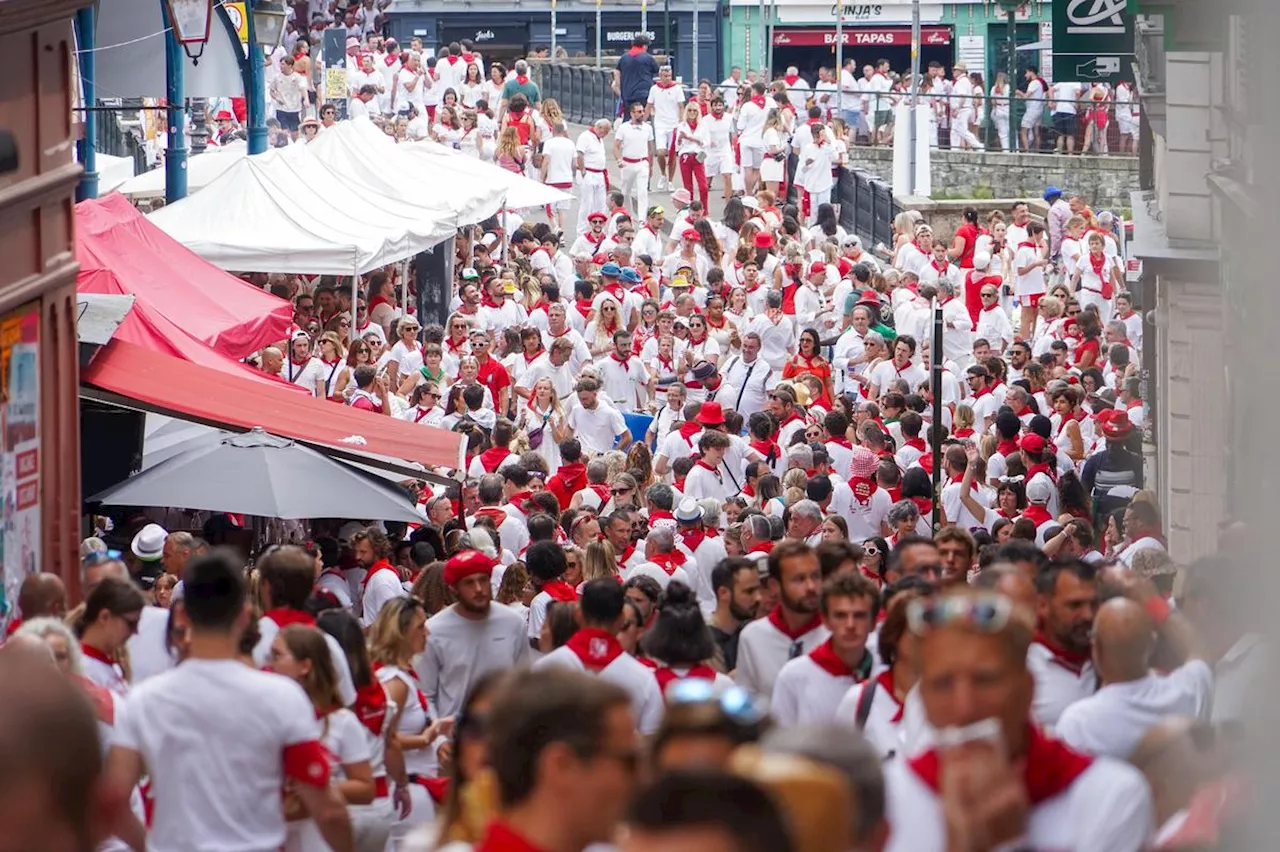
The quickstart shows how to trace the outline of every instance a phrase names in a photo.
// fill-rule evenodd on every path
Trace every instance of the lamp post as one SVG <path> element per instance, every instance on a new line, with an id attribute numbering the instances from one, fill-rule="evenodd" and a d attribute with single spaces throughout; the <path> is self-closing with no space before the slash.
<path id="1" fill-rule="evenodd" d="M 78 55 L 82 101 L 85 110 L 82 115 L 83 138 L 78 141 L 79 159 L 84 169 L 77 192 L 77 200 L 96 198 L 98 194 L 99 180 L 96 164 L 97 129 L 95 52 L 96 42 L 96 3 L 77 10 L 75 21 L 78 38 Z"/>
<path id="2" fill-rule="evenodd" d="M 185 63 L 183 59 L 184 53 L 196 64 L 208 42 L 212 10 L 212 0 L 165 0 L 162 9 L 165 31 L 166 87 L 166 117 L 167 143 L 165 163 L 166 204 L 185 198 L 187 194 L 188 162 L 184 86 Z"/>
<path id="3" fill-rule="evenodd" d="M 1014 110 L 1016 99 L 1013 95 L 1017 88 L 1017 33 L 1016 12 L 1024 4 L 1025 0 L 999 0 L 1000 7 L 1006 13 L 1008 49 L 1007 70 L 1008 79 L 1007 84 L 1009 103 L 1009 151 L 1017 152 L 1019 142 L 1018 129 L 1020 125 Z"/>
<path id="4" fill-rule="evenodd" d="M 284 30 L 287 13 L 282 0 L 250 0 L 251 7 L 247 16 L 247 55 L 243 66 L 248 126 L 248 154 L 253 155 L 263 153 L 268 149 L 268 134 L 266 126 L 265 49 L 273 50 L 280 43 Z"/>

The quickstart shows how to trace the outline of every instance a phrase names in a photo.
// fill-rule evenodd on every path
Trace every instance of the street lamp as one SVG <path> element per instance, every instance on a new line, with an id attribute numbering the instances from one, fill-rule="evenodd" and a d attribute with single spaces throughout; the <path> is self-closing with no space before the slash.
<path id="1" fill-rule="evenodd" d="M 165 0 L 173 38 L 179 44 L 193 63 L 197 63 L 209 38 L 210 25 L 212 17 L 212 0 Z"/>
<path id="2" fill-rule="evenodd" d="M 283 0 L 258 0 L 252 6 L 252 15 L 256 41 L 259 46 L 272 49 L 280 44 L 285 27 L 287 15 Z"/>

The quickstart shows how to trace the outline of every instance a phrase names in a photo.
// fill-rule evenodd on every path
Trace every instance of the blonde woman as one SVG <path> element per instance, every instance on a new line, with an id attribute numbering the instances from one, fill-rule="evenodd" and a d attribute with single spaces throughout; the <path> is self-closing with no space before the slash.
<path id="1" fill-rule="evenodd" d="M 961 403 L 956 406 L 954 417 L 953 436 L 958 439 L 970 439 L 974 437 L 975 414 L 971 405 Z"/>
<path id="2" fill-rule="evenodd" d="M 760 178 L 765 188 L 776 196 L 779 186 L 785 178 L 786 143 L 783 119 L 780 109 L 770 109 L 767 115 L 762 136 L 764 152 L 763 159 L 760 169 Z"/>
<path id="3" fill-rule="evenodd" d="M 538 112 L 541 121 L 539 129 L 544 139 L 550 137 L 552 129 L 559 123 L 565 122 L 563 111 L 555 98 L 545 98 L 540 102 Z"/>
<path id="4" fill-rule="evenodd" d="M 599 299 L 597 317 L 587 324 L 584 335 L 590 353 L 596 361 L 602 361 L 608 358 L 614 350 L 613 336 L 617 331 L 625 329 L 619 304 L 612 296 L 604 296 Z"/>
<path id="5" fill-rule="evenodd" d="M 427 636 L 426 615 L 422 602 L 407 596 L 388 601 L 377 615 L 369 629 L 369 652 L 374 671 L 390 699 L 400 709 L 391 736 L 404 754 L 405 771 L 413 778 L 432 779 L 439 774 L 435 740 L 452 732 L 453 719 L 433 720 L 434 713 L 424 693 L 419 690 L 413 660 L 425 650 Z M 401 837 L 413 826 L 434 820 L 435 801 L 425 785 L 417 782 L 410 784 L 411 812 L 394 826 L 391 833 L 392 839 Z"/>
<path id="6" fill-rule="evenodd" d="M 607 540 L 601 540 L 588 543 L 583 559 L 583 583 L 602 578 L 616 578 L 621 583 L 620 573 L 615 551 L 611 543 Z"/>
<path id="7" fill-rule="evenodd" d="M 520 143 L 518 130 L 513 126 L 508 126 L 501 131 L 498 137 L 495 158 L 497 165 L 513 173 L 523 175 L 529 156 L 528 148 Z"/>
<path id="8" fill-rule="evenodd" d="M 330 398 L 336 398 L 338 391 L 339 381 L 343 376 L 346 366 L 344 362 L 346 354 L 341 338 L 336 332 L 329 331 L 323 333 L 319 339 L 317 349 L 322 365 L 322 377 L 325 381 L 325 397 Z"/>
<path id="9" fill-rule="evenodd" d="M 537 380 L 532 388 L 529 400 L 520 410 L 517 419 L 517 427 L 528 437 L 530 448 L 537 451 L 546 461 L 549 470 L 557 470 L 561 463 L 559 443 L 571 437 L 573 431 L 565 422 L 565 416 L 551 378 L 544 377 Z"/>
<path id="10" fill-rule="evenodd" d="M 484 141 L 478 129 L 476 112 L 469 110 L 464 110 L 459 117 L 461 133 L 456 147 L 462 153 L 477 159 L 482 159 L 482 148 Z"/>

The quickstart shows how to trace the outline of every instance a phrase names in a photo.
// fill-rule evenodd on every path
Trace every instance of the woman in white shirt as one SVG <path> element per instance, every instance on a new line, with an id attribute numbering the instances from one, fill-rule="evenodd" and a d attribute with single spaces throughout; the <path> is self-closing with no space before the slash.
<path id="1" fill-rule="evenodd" d="M 763 159 L 760 169 L 760 179 L 766 188 L 776 196 L 779 186 L 785 176 L 786 141 L 782 114 L 783 110 L 771 109 L 767 115 L 762 136 L 762 141 L 764 152 Z"/>
<path id="2" fill-rule="evenodd" d="M 491 65 L 489 80 L 485 83 L 484 96 L 489 108 L 496 111 L 501 100 L 501 94 L 505 85 L 506 71 L 505 67 L 500 63 L 495 62 Z"/>
<path id="3" fill-rule="evenodd" d="M 479 159 L 489 159 L 484 155 L 486 142 L 482 136 L 477 126 L 477 114 L 470 110 L 465 110 L 460 117 L 460 133 L 457 143 L 457 149 L 467 155 Z"/>
<path id="4" fill-rule="evenodd" d="M 443 106 L 437 110 L 436 117 L 437 121 L 432 128 L 431 135 L 435 141 L 452 149 L 459 149 L 463 133 L 461 124 L 453 107 Z"/>
<path id="5" fill-rule="evenodd" d="M 561 465 L 559 443 L 571 436 L 571 431 L 565 423 L 565 416 L 559 401 L 551 377 L 542 377 L 534 383 L 528 403 L 520 408 L 516 424 L 530 440 L 530 448 L 536 451 L 546 460 L 549 470 L 554 471 Z M 532 445 L 534 440 L 540 441 L 537 446 Z M 540 438 L 533 437 L 540 434 Z"/>
<path id="6" fill-rule="evenodd" d="M 708 184 L 705 165 L 709 140 L 709 130 L 706 124 L 701 122 L 701 110 L 697 103 L 692 102 L 685 106 L 684 119 L 676 128 L 675 132 L 678 160 L 682 181 L 686 190 L 692 194 L 696 192 L 704 210 L 708 209 Z"/>
<path id="7" fill-rule="evenodd" d="M 419 371 L 424 364 L 422 345 L 416 340 L 421 327 L 415 317 L 402 317 L 398 325 L 398 339 L 391 349 L 387 365 L 390 382 L 389 386 L 394 389 L 399 386 L 402 377 L 413 375 Z"/>
<path id="8" fill-rule="evenodd" d="M 345 352 L 341 340 L 336 332 L 329 331 L 321 335 L 318 342 L 318 350 L 322 367 L 322 374 L 326 383 L 326 398 L 333 398 L 337 392 L 338 383 L 346 367 L 344 362 Z"/>
<path id="9" fill-rule="evenodd" d="M 601 299 L 598 306 L 599 310 L 596 318 L 587 324 L 584 336 L 594 360 L 599 361 L 609 357 L 610 353 L 614 351 L 613 336 L 615 332 L 625 328 L 622 322 L 620 309 L 617 301 L 611 297 Z"/>
<path id="10" fill-rule="evenodd" d="M 478 101 L 487 97 L 488 88 L 477 64 L 473 62 L 467 65 L 464 81 L 458 85 L 458 95 L 462 105 L 467 108 L 474 109 Z"/>

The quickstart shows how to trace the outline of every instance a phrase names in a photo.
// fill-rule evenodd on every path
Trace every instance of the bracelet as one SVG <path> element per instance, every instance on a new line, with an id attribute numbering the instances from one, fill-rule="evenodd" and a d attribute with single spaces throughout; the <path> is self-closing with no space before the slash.
<path id="1" fill-rule="evenodd" d="M 1171 608 L 1166 600 L 1157 596 L 1149 597 L 1143 604 L 1143 607 L 1154 623 L 1156 627 L 1160 627 L 1169 617 L 1171 613 Z"/>

